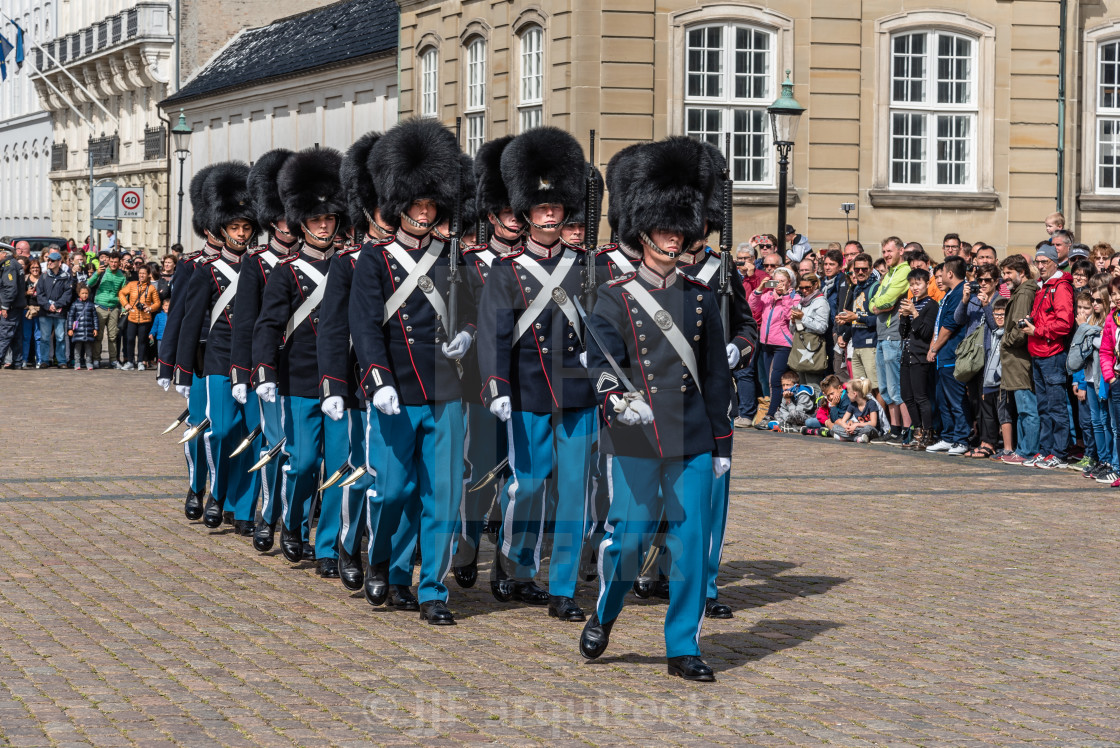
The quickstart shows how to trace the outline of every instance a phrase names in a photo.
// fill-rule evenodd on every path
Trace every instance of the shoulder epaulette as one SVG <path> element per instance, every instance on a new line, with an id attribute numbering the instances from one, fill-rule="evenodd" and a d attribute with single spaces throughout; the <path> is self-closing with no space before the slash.
<path id="1" fill-rule="evenodd" d="M 269 245 L 261 245 L 249 251 L 249 256 L 257 256 L 264 253 L 269 249 Z"/>
<path id="2" fill-rule="evenodd" d="M 623 275 L 616 279 L 608 282 L 608 286 L 614 287 L 628 282 L 637 276 L 637 272 L 635 271 Z"/>
<path id="3" fill-rule="evenodd" d="M 363 245 L 357 245 L 348 247 L 336 253 L 336 256 L 340 257 L 343 256 L 356 253 L 362 249 Z"/>
<path id="4" fill-rule="evenodd" d="M 290 264 L 299 258 L 299 253 L 298 252 L 279 258 L 278 264 Z"/>
<path id="5" fill-rule="evenodd" d="M 471 253 L 476 253 L 490 248 L 488 244 L 476 244 L 461 248 L 464 254 Z"/>
<path id="6" fill-rule="evenodd" d="M 195 261 L 197 265 L 203 265 L 212 263 L 221 257 L 220 253 L 212 256 L 203 256 L 196 259 Z"/>
<path id="7" fill-rule="evenodd" d="M 679 276 L 683 279 L 697 286 L 707 290 L 711 290 L 710 286 L 698 280 L 678 269 L 677 272 Z"/>

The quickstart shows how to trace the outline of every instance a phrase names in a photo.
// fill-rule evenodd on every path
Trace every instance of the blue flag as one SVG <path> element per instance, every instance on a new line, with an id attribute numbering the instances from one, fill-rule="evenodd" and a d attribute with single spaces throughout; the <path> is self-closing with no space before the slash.
<path id="1" fill-rule="evenodd" d="M 25 59 L 24 40 L 24 31 L 14 20 L 10 22 L 16 29 L 15 57 L 14 60 L 18 69 L 21 67 Z"/>
<path id="2" fill-rule="evenodd" d="M 6 80 L 7 73 L 6 66 L 6 60 L 8 56 L 13 48 L 13 46 L 7 39 L 0 35 L 0 81 Z"/>

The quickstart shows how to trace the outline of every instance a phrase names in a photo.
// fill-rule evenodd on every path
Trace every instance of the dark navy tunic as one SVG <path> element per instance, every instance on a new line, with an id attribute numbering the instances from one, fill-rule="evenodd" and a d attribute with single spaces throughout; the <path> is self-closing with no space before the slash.
<path id="1" fill-rule="evenodd" d="M 230 374 L 231 384 L 250 384 L 253 361 L 252 353 L 254 328 L 260 312 L 265 286 L 269 276 L 276 265 L 296 252 L 298 248 L 294 242 L 289 249 L 274 238 L 268 246 L 255 250 L 244 259 L 234 305 L 234 330 Z"/>
<path id="2" fill-rule="evenodd" d="M 233 296 L 223 307 L 211 327 L 212 310 L 232 282 L 236 284 L 243 257 L 224 247 L 219 255 L 197 262 L 186 293 L 184 316 L 180 330 L 175 363 L 174 380 L 175 385 L 191 385 L 198 362 L 200 342 L 205 341 L 201 365 L 201 376 L 228 376 L 232 344 Z"/>

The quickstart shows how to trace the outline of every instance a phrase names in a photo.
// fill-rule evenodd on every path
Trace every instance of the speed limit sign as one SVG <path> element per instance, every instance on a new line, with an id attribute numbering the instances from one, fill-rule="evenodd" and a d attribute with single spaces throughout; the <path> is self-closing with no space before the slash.
<path id="1" fill-rule="evenodd" d="M 142 218 L 144 214 L 144 188 L 118 187 L 118 218 Z"/>

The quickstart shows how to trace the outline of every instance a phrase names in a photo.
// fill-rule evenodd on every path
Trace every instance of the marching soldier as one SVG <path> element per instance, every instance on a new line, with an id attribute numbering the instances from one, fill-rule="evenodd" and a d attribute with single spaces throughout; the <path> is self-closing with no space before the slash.
<path id="1" fill-rule="evenodd" d="M 174 376 L 178 342 L 186 304 L 185 297 L 196 264 L 207 258 L 216 257 L 221 250 L 222 242 L 207 231 L 206 213 L 207 209 L 203 186 L 215 167 L 211 165 L 203 168 L 193 176 L 189 188 L 189 195 L 192 208 L 192 227 L 196 236 L 205 240 L 204 248 L 184 255 L 176 265 L 170 285 L 180 291 L 174 295 L 170 304 L 164 334 L 157 353 L 158 359 L 157 383 L 167 392 Z M 184 505 L 185 516 L 192 521 L 202 518 L 208 475 L 201 439 L 196 438 L 185 442 L 184 449 L 188 471 L 188 490 Z M 206 391 L 204 387 L 192 389 L 192 396 L 188 400 L 187 430 L 200 426 L 206 418 Z"/>
<path id="2" fill-rule="evenodd" d="M 391 239 L 395 231 L 384 222 L 377 207 L 376 194 L 368 164 L 370 153 L 381 134 L 370 132 L 358 139 L 345 154 L 340 171 L 354 243 L 336 255 L 331 263 L 320 316 L 318 343 L 319 389 L 322 411 L 333 420 L 361 418 L 361 442 L 350 445 L 350 467 L 365 468 L 368 416 L 356 380 L 357 360 L 350 340 L 349 305 L 354 269 L 363 250 Z M 387 579 L 384 574 L 365 579 L 361 561 L 360 541 L 363 527 L 368 527 L 369 518 L 368 505 L 373 476 L 366 471 L 365 475 L 343 487 L 338 551 L 340 580 L 347 589 L 356 590 L 364 587 L 367 600 L 386 597 Z M 391 565 L 398 576 L 411 577 L 417 530 L 416 523 L 402 522 L 393 539 Z M 371 569 L 375 562 L 369 558 Z"/>
<path id="3" fill-rule="evenodd" d="M 205 338 L 206 344 L 201 365 L 202 383 L 207 399 L 206 411 L 211 427 L 203 434 L 211 478 L 211 493 L 203 513 L 204 524 L 211 529 L 221 526 L 224 512 L 232 512 L 235 531 L 242 535 L 252 535 L 254 507 L 259 485 L 258 475 L 248 472 L 255 449 L 233 458 L 230 454 L 257 424 L 260 410 L 242 405 L 233 399 L 229 377 L 233 327 L 233 306 L 242 262 L 253 236 L 259 231 L 247 185 L 249 166 L 232 161 L 216 164 L 203 185 L 202 192 L 207 205 L 206 229 L 212 237 L 222 237 L 223 245 L 219 255 L 197 263 L 185 295 L 185 309 L 176 349 L 174 379 L 177 392 L 190 399 L 199 344 Z"/>
<path id="4" fill-rule="evenodd" d="M 560 241 L 563 220 L 576 209 L 584 194 L 586 180 L 583 150 L 570 134 L 550 126 L 525 131 L 509 144 L 501 156 L 501 171 L 514 213 L 530 226 L 523 250 L 504 258 L 490 271 L 480 305 L 479 365 L 483 383 L 482 398 L 492 413 L 507 424 L 512 478 L 503 496 L 503 525 L 495 560 L 492 588 L 498 600 L 517 599 L 531 604 L 548 605 L 550 617 L 581 622 L 585 614 L 574 601 L 582 543 L 586 531 L 590 454 L 595 435 L 595 398 L 580 361 L 583 331 L 576 306 L 582 283 L 580 256 Z M 534 583 L 545 528 L 551 529 L 553 544 L 547 593 Z"/>
<path id="5" fill-rule="evenodd" d="M 455 579 L 462 588 L 473 587 L 477 580 L 477 563 L 479 542 L 489 513 L 502 486 L 501 471 L 495 471 L 501 458 L 508 453 L 506 429 L 483 404 L 476 348 L 472 348 L 464 360 L 463 390 L 466 403 L 467 440 L 465 449 L 467 468 L 453 568 Z M 520 251 L 524 226 L 513 212 L 500 170 L 501 155 L 514 136 L 506 136 L 483 144 L 477 152 L 474 164 L 476 210 L 463 214 L 471 219 L 484 220 L 492 227 L 488 244 L 465 249 L 466 277 L 474 298 L 480 298 L 485 283 L 496 261 Z"/>
<path id="6" fill-rule="evenodd" d="M 293 154 L 288 149 L 275 149 L 262 155 L 250 168 L 247 183 L 259 223 L 269 236 L 269 242 L 265 247 L 251 252 L 243 261 L 234 306 L 234 325 L 230 375 L 233 398 L 242 405 L 247 405 L 251 395 L 259 407 L 263 439 L 258 457 L 262 457 L 284 438 L 282 415 L 279 403 L 260 400 L 249 389 L 252 367 L 253 331 L 260 311 L 265 285 L 275 267 L 298 252 L 299 237 L 290 230 L 286 221 L 276 182 L 279 171 Z M 280 505 L 278 498 L 278 477 L 284 461 L 282 453 L 262 468 L 262 498 L 253 533 L 253 545 L 261 553 L 267 552 L 273 547 L 276 523 Z"/>
<path id="7" fill-rule="evenodd" d="M 391 538 L 402 522 L 419 516 L 422 557 L 417 596 L 421 619 L 438 626 L 456 623 L 446 604 L 448 591 L 442 581 L 449 568 L 462 488 L 464 424 L 458 364 L 473 343 L 474 311 L 467 294 L 451 283 L 462 271 L 459 257 L 451 257 L 448 245 L 432 236 L 431 229 L 456 207 L 460 150 L 452 133 L 433 120 L 410 119 L 397 124 L 377 141 L 370 159 L 381 217 L 401 224 L 392 241 L 364 249 L 355 269 L 350 307 L 350 326 L 359 363 L 359 382 L 369 401 L 368 468 L 375 474 L 370 507 L 372 577 L 380 585 L 391 550 Z M 389 595 L 398 606 L 408 605 L 410 580 L 389 577 Z"/>
<path id="8" fill-rule="evenodd" d="M 602 287 L 591 320 L 588 372 L 602 403 L 602 449 L 610 455 L 611 501 L 607 534 L 600 548 L 600 592 L 595 613 L 584 626 L 579 651 L 590 660 L 602 655 L 642 559 L 644 546 L 663 515 L 668 520 L 667 544 L 671 552 L 670 599 L 664 627 L 669 674 L 692 680 L 714 681 L 711 669 L 701 660 L 698 642 L 705 609 L 705 572 L 711 535 L 712 482 L 730 469 L 732 434 L 730 416 L 732 384 L 727 361 L 718 301 L 713 289 L 679 272 L 675 266 L 682 251 L 703 235 L 703 207 L 715 186 L 710 161 L 695 141 L 675 139 L 645 146 L 635 157 L 634 179 L 624 194 L 611 194 L 612 202 L 622 197 L 620 228 L 621 241 L 644 252 L 636 271 Z"/>
<path id="9" fill-rule="evenodd" d="M 282 508 L 281 551 L 290 562 L 316 558 L 320 577 L 338 578 L 337 546 L 343 488 L 335 485 L 322 491 L 322 503 L 314 547 L 310 546 L 310 529 L 324 461 L 328 476 L 348 463 L 351 440 L 360 444 L 360 418 L 325 419 L 319 399 L 318 330 L 320 308 L 327 288 L 327 276 L 346 209 L 339 174 L 342 155 L 333 149 L 314 147 L 290 156 L 278 173 L 277 185 L 288 227 L 299 227 L 304 238 L 299 253 L 278 266 L 270 276 L 253 333 L 253 361 L 252 380 L 259 398 L 267 403 L 275 402 L 279 393 L 283 417 L 285 464 L 280 475 Z"/>

